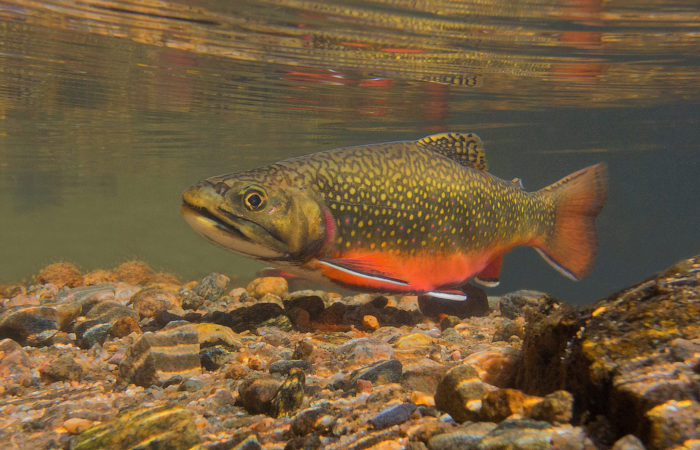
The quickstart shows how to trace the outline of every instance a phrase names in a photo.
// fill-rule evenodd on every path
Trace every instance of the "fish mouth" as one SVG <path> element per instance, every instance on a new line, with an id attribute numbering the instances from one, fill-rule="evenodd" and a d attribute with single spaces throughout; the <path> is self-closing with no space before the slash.
<path id="1" fill-rule="evenodd" d="M 212 243 L 245 256 L 264 261 L 288 259 L 288 254 L 284 252 L 270 247 L 270 243 L 276 247 L 285 245 L 262 227 L 254 222 L 223 212 L 226 216 L 226 222 L 207 208 L 193 205 L 184 200 L 181 209 L 181 214 L 187 223 L 196 231 Z M 250 237 L 256 235 L 256 240 Z"/>

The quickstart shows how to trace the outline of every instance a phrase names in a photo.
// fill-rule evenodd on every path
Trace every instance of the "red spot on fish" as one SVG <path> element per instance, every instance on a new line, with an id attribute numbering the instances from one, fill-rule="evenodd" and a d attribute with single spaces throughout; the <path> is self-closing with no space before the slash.
<path id="1" fill-rule="evenodd" d="M 345 221 L 346 224 L 350 223 L 350 219 L 348 218 L 346 218 Z"/>

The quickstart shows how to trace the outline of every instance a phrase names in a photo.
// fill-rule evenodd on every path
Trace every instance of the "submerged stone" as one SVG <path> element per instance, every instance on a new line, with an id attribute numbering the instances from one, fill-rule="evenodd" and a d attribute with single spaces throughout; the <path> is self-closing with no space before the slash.
<path id="1" fill-rule="evenodd" d="M 183 408 L 162 406 L 153 408 L 133 410 L 128 411 L 109 421 L 91 428 L 87 430 L 77 437 L 75 444 L 72 448 L 76 450 L 86 450 L 110 448 L 154 448 L 187 449 L 199 443 L 200 439 L 191 413 Z"/>
<path id="2" fill-rule="evenodd" d="M 117 385 L 118 389 L 131 383 L 146 387 L 169 380 L 175 376 L 186 378 L 201 374 L 200 349 L 196 327 L 188 324 L 153 333 L 144 333 L 128 350 L 125 357 L 120 364 Z"/>

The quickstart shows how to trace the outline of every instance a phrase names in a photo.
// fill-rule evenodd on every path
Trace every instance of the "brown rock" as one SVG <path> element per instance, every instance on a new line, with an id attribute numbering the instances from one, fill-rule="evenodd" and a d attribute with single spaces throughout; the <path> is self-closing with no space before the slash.
<path id="1" fill-rule="evenodd" d="M 26 344 L 31 336 L 52 330 L 58 330 L 59 326 L 59 318 L 55 308 L 46 306 L 19 306 L 0 312 L 0 338 L 9 338 L 14 340 L 21 344 Z"/>
<path id="2" fill-rule="evenodd" d="M 573 414 L 573 407 L 574 399 L 571 393 L 564 390 L 559 390 L 547 395 L 540 401 L 534 404 L 526 414 L 533 419 L 546 421 L 554 424 L 561 423 L 567 423 L 571 421 Z"/>
<path id="3" fill-rule="evenodd" d="M 529 396 L 518 390 L 506 388 L 493 391 L 486 393 L 482 399 L 482 406 L 479 415 L 482 421 L 499 422 L 514 414 L 525 415 L 532 405 L 542 400 L 540 397 Z"/>
<path id="4" fill-rule="evenodd" d="M 56 263 L 48 266 L 41 270 L 35 278 L 36 283 L 43 284 L 50 283 L 60 288 L 65 286 L 74 287 L 83 284 L 83 277 L 79 269 L 75 265 L 68 263 Z"/>
<path id="5" fill-rule="evenodd" d="M 454 420 L 458 422 L 473 421 L 478 420 L 482 397 L 490 390 L 478 377 L 478 372 L 470 366 L 466 365 L 461 365 L 453 368 L 448 371 L 439 383 L 435 395 L 435 403 L 437 408 L 451 415 Z"/>
<path id="6" fill-rule="evenodd" d="M 312 325 L 310 316 L 308 311 L 299 307 L 293 307 L 286 312 L 293 325 L 295 329 L 304 332 L 308 332 L 312 330 Z"/>
<path id="7" fill-rule="evenodd" d="M 82 366 L 76 362 L 71 354 L 65 354 L 39 368 L 39 372 L 42 380 L 49 383 L 59 381 L 79 381 L 83 376 L 84 372 Z"/>
<path id="8" fill-rule="evenodd" d="M 281 298 L 287 296 L 288 292 L 288 285 L 286 279 L 282 277 L 262 277 L 255 279 L 249 283 L 246 289 L 249 294 L 259 299 L 267 294 L 271 294 Z"/>
<path id="9" fill-rule="evenodd" d="M 201 323 L 193 325 L 197 330 L 199 343 L 201 348 L 212 346 L 221 345 L 229 349 L 237 349 L 241 347 L 241 344 L 236 335 L 229 327 L 222 325 L 210 323 Z"/>
<path id="10" fill-rule="evenodd" d="M 115 338 L 121 338 L 127 336 L 132 333 L 141 333 L 141 329 L 137 321 L 133 317 L 129 316 L 125 316 L 120 318 L 113 322 L 112 326 L 110 329 L 110 335 Z"/>
<path id="11" fill-rule="evenodd" d="M 513 386 L 521 356 L 521 351 L 512 347 L 509 346 L 505 347 L 494 347 L 470 354 L 465 358 L 464 363 L 470 365 L 476 369 L 481 380 L 492 385 L 503 388 Z"/>
<path id="12" fill-rule="evenodd" d="M 128 349 L 125 357 L 120 364 L 118 378 L 116 387 L 120 389 L 131 383 L 146 387 L 169 380 L 175 376 L 186 378 L 201 374 L 200 349 L 197 330 L 193 325 L 188 324 L 160 331 L 156 333 L 146 332 Z"/>
<path id="13" fill-rule="evenodd" d="M 679 401 L 671 400 L 653 408 L 646 413 L 646 417 L 650 424 L 645 440 L 651 449 L 665 449 L 677 446 L 684 448 L 693 448 L 690 446 L 685 447 L 684 443 L 692 438 L 699 438 L 700 426 L 700 403 L 694 400 L 688 399 Z"/>
<path id="14" fill-rule="evenodd" d="M 102 269 L 97 269 L 86 274 L 83 280 L 83 284 L 87 286 L 108 283 L 113 283 L 118 280 L 118 276 L 114 272 Z"/>
<path id="15" fill-rule="evenodd" d="M 28 386 L 32 384 L 32 361 L 19 344 L 11 339 L 3 339 L 0 343 L 0 379 L 6 390 L 13 390 L 20 386 Z"/>
<path id="16" fill-rule="evenodd" d="M 138 312 L 141 318 L 152 318 L 164 311 L 175 309 L 179 309 L 179 301 L 177 295 L 172 291 L 156 287 L 146 287 L 134 294 L 129 303 L 134 310 Z"/>
<path id="17" fill-rule="evenodd" d="M 151 280 L 154 275 L 153 271 L 146 263 L 139 261 L 130 261 L 122 264 L 115 269 L 114 268 L 114 273 L 119 281 L 120 280 L 130 284 L 145 284 L 151 281 Z"/>
<path id="18" fill-rule="evenodd" d="M 251 377 L 243 382 L 239 387 L 238 392 L 241 405 L 251 414 L 266 414 L 270 412 L 272 401 L 275 397 L 281 385 L 279 381 L 273 378 L 266 377 L 262 378 L 258 377 Z"/>
<path id="19" fill-rule="evenodd" d="M 81 434 L 92 426 L 93 422 L 89 420 L 81 418 L 76 417 L 67 419 L 63 422 L 63 426 L 69 434 L 76 435 Z"/>

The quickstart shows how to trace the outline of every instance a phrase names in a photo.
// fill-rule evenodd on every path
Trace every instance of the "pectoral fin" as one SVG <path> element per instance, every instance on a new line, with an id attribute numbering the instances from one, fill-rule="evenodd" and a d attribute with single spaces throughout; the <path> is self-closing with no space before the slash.
<path id="1" fill-rule="evenodd" d="M 492 259 L 484 269 L 475 276 L 474 281 L 484 286 L 489 287 L 495 287 L 499 285 L 500 281 L 499 280 L 501 267 L 503 260 L 503 255 L 498 255 Z"/>
<path id="2" fill-rule="evenodd" d="M 376 263 L 366 259 L 356 258 L 335 258 L 337 259 L 319 260 L 319 263 L 327 270 L 323 270 L 324 274 L 330 278 L 342 283 L 353 285 L 366 286 L 372 286 L 378 283 L 384 284 L 390 287 L 400 288 L 404 288 L 410 284 L 408 282 L 399 278 L 394 274 L 380 266 Z"/>

